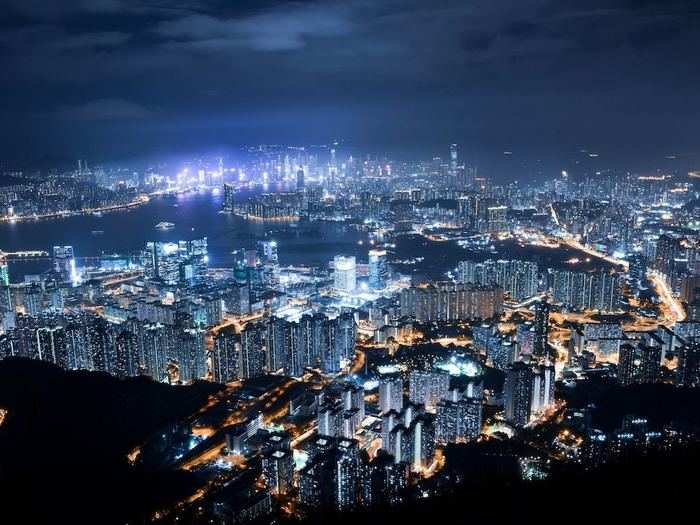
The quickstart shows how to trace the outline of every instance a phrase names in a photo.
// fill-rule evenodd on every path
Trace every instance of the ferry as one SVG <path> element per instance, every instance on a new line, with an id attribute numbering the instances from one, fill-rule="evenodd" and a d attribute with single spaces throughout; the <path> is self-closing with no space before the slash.
<path id="1" fill-rule="evenodd" d="M 157 229 L 165 231 L 173 229 L 175 227 L 175 223 L 163 221 L 159 223 L 154 227 Z"/>

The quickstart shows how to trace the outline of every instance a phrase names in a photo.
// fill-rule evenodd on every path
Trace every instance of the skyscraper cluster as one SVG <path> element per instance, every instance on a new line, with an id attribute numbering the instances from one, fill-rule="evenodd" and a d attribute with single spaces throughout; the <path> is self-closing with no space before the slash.
<path id="1" fill-rule="evenodd" d="M 539 273 L 537 263 L 520 260 L 494 260 L 490 259 L 482 262 L 468 261 L 461 261 L 458 266 L 458 280 L 462 283 L 469 283 L 481 285 L 498 285 L 515 301 L 521 301 L 537 294 L 539 290 Z"/>
<path id="2" fill-rule="evenodd" d="M 580 310 L 587 309 L 594 309 L 606 312 L 611 312 L 619 310 L 623 284 L 621 274 L 604 271 L 584 272 L 561 270 L 552 270 L 550 275 L 552 293 L 554 300 L 568 308 Z"/>
<path id="3" fill-rule="evenodd" d="M 146 243 L 146 248 L 143 254 L 145 278 L 159 281 L 171 285 L 180 283 L 189 284 L 197 284 L 205 281 L 208 264 L 207 238 L 186 241 L 170 242 L 153 241 Z"/>
<path id="4" fill-rule="evenodd" d="M 317 394 L 317 414 L 318 434 L 322 436 L 339 437 L 354 439 L 356 433 L 365 417 L 365 411 L 364 388 L 348 383 L 336 394 L 327 391 Z"/>
<path id="5" fill-rule="evenodd" d="M 204 377 L 207 373 L 206 360 L 205 331 L 194 326 L 185 319 L 170 325 L 132 319 L 123 323 L 113 323 L 100 316 L 92 314 L 79 315 L 18 316 L 15 328 L 0 336 L 0 357 L 14 356 L 47 361 L 67 369 L 83 369 L 101 371 L 120 377 L 147 375 L 158 381 L 174 381 L 187 382 Z"/>
<path id="6" fill-rule="evenodd" d="M 356 337 L 356 327 L 353 313 L 345 312 L 332 319 L 320 313 L 303 315 L 298 322 L 288 321 L 282 318 L 272 317 L 268 321 L 249 323 L 241 332 L 240 378 L 257 377 L 266 372 L 282 371 L 285 375 L 300 376 L 305 367 L 319 367 L 326 373 L 338 373 L 347 362 L 353 357 Z"/>
<path id="7" fill-rule="evenodd" d="M 547 364 L 529 364 L 523 361 L 516 361 L 506 371 L 506 376 L 504 388 L 504 414 L 506 421 L 517 427 L 524 427 L 539 413 L 551 406 L 554 402 L 555 374 L 554 366 Z"/>
<path id="8" fill-rule="evenodd" d="M 490 318 L 502 312 L 503 296 L 503 289 L 496 285 L 482 286 L 469 284 L 445 282 L 439 282 L 434 284 L 415 286 L 402 290 L 400 297 L 401 311 L 402 315 L 413 317 L 418 321 L 448 321 L 482 319 Z"/>

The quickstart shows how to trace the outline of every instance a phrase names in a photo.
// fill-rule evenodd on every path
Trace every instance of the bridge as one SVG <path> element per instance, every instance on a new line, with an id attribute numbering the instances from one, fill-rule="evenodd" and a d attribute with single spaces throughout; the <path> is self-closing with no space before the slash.
<path id="1" fill-rule="evenodd" d="M 49 253 L 45 251 L 39 250 L 32 250 L 9 252 L 5 252 L 0 249 L 0 258 L 45 258 L 49 257 Z"/>

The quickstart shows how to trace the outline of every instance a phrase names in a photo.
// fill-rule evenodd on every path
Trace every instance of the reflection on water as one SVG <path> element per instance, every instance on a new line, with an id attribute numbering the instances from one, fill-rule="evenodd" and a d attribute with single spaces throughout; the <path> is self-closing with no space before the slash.
<path id="1" fill-rule="evenodd" d="M 14 251 L 36 249 L 49 251 L 53 245 L 73 245 L 77 256 L 95 256 L 104 253 L 136 253 L 150 240 L 172 241 L 202 237 L 208 237 L 211 265 L 222 266 L 230 264 L 230 252 L 235 249 L 253 246 L 258 239 L 271 238 L 278 240 L 281 264 L 325 265 L 335 255 L 341 253 L 356 255 L 360 260 L 366 260 L 368 244 L 358 245 L 359 240 L 367 241 L 366 234 L 336 223 L 267 223 L 252 221 L 220 212 L 223 195 L 207 192 L 152 198 L 150 202 L 137 208 L 104 214 L 100 217 L 92 215 L 84 215 L 45 221 L 0 224 L 0 251 Z M 48 262 L 22 263 L 13 261 L 10 268 L 14 281 L 22 275 L 48 268 Z M 155 229 L 159 222 L 173 222 L 174 228 L 167 230 Z"/>

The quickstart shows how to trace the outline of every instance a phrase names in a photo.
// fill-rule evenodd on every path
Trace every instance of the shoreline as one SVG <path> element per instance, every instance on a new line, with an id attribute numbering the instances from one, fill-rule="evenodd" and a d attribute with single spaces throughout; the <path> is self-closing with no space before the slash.
<path id="1" fill-rule="evenodd" d="M 71 211 L 57 212 L 48 214 L 36 215 L 22 216 L 4 217 L 0 218 L 0 224 L 15 224 L 20 222 L 39 221 L 68 218 L 76 216 L 93 214 L 98 213 L 107 213 L 130 209 L 147 203 L 151 200 L 149 196 L 143 196 L 129 203 L 109 206 L 92 209 L 86 209 Z"/>

